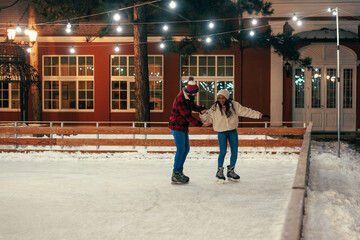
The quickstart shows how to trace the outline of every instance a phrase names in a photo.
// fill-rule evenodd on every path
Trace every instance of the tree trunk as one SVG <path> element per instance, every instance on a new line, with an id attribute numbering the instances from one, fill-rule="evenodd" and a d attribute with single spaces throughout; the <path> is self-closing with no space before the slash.
<path id="1" fill-rule="evenodd" d="M 32 106 L 31 105 L 32 111 L 33 121 L 41 121 L 42 119 L 41 99 L 40 94 L 40 90 L 37 85 L 33 84 L 31 85 L 30 86 L 30 94 L 31 98 Z M 37 71 L 38 69 L 38 41 L 36 41 L 32 47 L 31 50 L 32 50 L 30 54 L 30 65 L 34 67 Z M 29 14 L 28 18 L 29 26 L 34 28 L 36 31 L 36 25 L 35 11 L 33 7 L 29 6 Z"/>
<path id="2" fill-rule="evenodd" d="M 148 66 L 147 43 L 147 38 L 146 25 L 141 23 L 145 21 L 145 16 L 144 7 L 135 7 L 134 10 L 134 47 L 135 81 L 135 97 L 136 117 L 136 121 L 145 122 L 150 122 L 150 114 L 149 91 L 149 85 Z"/>

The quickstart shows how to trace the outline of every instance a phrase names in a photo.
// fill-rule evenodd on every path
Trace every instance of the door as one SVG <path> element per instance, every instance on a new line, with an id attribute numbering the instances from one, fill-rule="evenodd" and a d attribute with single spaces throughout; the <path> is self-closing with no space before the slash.
<path id="1" fill-rule="evenodd" d="M 313 122 L 313 131 L 337 131 L 337 116 L 338 112 L 337 107 L 337 91 L 336 66 L 330 65 L 317 65 L 311 70 L 300 68 L 295 69 L 293 93 L 294 106 L 293 107 L 293 117 L 294 121 L 306 122 L 310 121 Z M 355 131 L 355 108 L 354 104 L 355 88 L 354 74 L 355 68 L 354 66 L 345 66 L 341 68 L 340 83 L 340 115 L 341 131 Z M 297 124 L 299 127 L 301 124 Z"/>

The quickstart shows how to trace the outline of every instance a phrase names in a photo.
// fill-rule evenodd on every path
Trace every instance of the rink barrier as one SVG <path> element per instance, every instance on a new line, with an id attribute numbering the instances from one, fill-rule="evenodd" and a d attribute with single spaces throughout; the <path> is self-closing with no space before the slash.
<path id="1" fill-rule="evenodd" d="M 309 178 L 309 167 L 310 161 L 309 161 L 311 150 L 311 136 L 312 122 L 308 126 L 304 135 L 303 144 L 302 144 L 295 175 L 292 188 L 290 199 L 287 210 L 285 221 L 282 232 L 281 240 L 297 240 L 302 239 L 303 221 L 304 212 L 305 208 L 305 200 L 307 192 L 306 192 L 308 184 Z"/>
<path id="2" fill-rule="evenodd" d="M 50 122 L 50 126 L 0 126 L 0 145 L 31 146 L 29 145 L 42 146 L 141 146 L 175 147 L 174 139 L 147 139 L 147 135 L 172 135 L 168 127 L 153 127 L 105 126 L 88 126 L 64 127 L 63 123 L 59 126 L 54 126 Z M 239 139 L 239 146 L 244 147 L 301 147 L 303 139 L 293 139 L 283 138 L 283 136 L 301 136 L 305 134 L 305 127 L 284 127 L 250 128 L 244 127 L 237 129 L 239 135 L 254 135 L 277 136 L 279 139 L 248 139 Z M 218 139 L 191 139 L 189 144 L 193 147 L 218 147 Z M 217 133 L 210 127 L 189 127 L 189 135 L 216 135 Z M 132 137 L 124 139 L 116 138 L 100 138 L 99 135 L 132 135 Z M 71 138 L 72 135 L 80 135 L 78 134 L 90 135 L 88 134 L 96 135 L 96 138 Z M 136 138 L 137 135 L 145 136 L 145 139 Z M 30 137 L 19 137 L 22 135 L 30 135 Z M 61 137 L 53 137 L 56 135 Z"/>

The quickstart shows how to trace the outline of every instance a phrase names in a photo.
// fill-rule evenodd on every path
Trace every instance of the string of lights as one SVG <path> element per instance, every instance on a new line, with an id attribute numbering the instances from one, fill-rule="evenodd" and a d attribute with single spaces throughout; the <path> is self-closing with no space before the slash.
<path id="1" fill-rule="evenodd" d="M 124 27 L 131 26 L 135 23 L 127 22 L 119 23 L 121 19 L 120 12 L 129 9 L 145 5 L 149 5 L 156 6 L 153 4 L 163 0 L 155 0 L 126 7 L 108 11 L 94 14 L 77 17 L 69 19 L 65 19 L 54 21 L 34 24 L 34 26 L 43 26 L 47 25 L 60 26 L 64 25 L 66 33 L 71 34 L 73 31 L 72 25 L 93 26 L 108 26 L 115 27 L 117 33 L 121 33 Z M 167 32 L 171 30 L 170 25 L 189 23 L 207 23 L 208 29 L 213 30 L 216 26 L 216 22 L 223 21 L 241 20 L 239 17 L 212 19 L 213 20 L 205 19 L 191 20 L 183 18 L 182 16 L 172 11 L 171 12 L 186 20 L 163 22 L 150 22 L 138 23 L 136 24 L 153 25 L 161 25 L 162 31 Z M 235 29 L 231 31 L 211 33 L 197 36 L 187 36 L 191 38 L 202 40 L 208 44 L 212 43 L 214 37 L 234 33 L 239 33 L 242 31 L 248 31 L 251 38 L 254 37 L 257 29 L 262 28 L 269 27 L 269 24 L 258 24 L 258 18 L 253 17 L 251 21 L 251 27 L 240 29 Z M 110 14 L 113 13 L 112 17 L 115 22 L 109 23 L 82 23 L 80 22 L 71 24 L 71 21 L 75 21 L 81 19 L 106 14 Z M 326 12 L 326 10 L 320 10 L 307 15 L 299 17 L 294 13 L 291 19 L 299 27 L 303 24 L 303 20 Z M 121 46 L 134 45 L 130 42 L 128 43 L 117 43 L 114 50 L 119 53 Z M 165 48 L 167 43 L 172 42 L 172 39 L 163 39 L 160 43 L 160 48 Z M 71 47 L 71 51 L 74 52 L 75 48 L 88 47 L 87 45 L 77 45 Z M 176 1 L 170 1 L 169 6 L 173 10 L 176 6 Z M 100 44 L 92 42 L 92 46 L 109 46 L 109 44 L 100 43 Z M 272 22 L 272 26 L 275 26 L 279 24 L 283 24 L 282 20 L 277 22 Z M 16 28 L 17 33 L 22 31 L 20 24 Z M 69 45 L 57 45 L 54 47 L 69 47 Z M 48 45 L 39 43 L 39 47 L 45 47 Z M 338 10 L 344 13 L 351 14 L 343 10 Z M 148 42 L 140 42 L 140 44 L 148 44 Z M 158 7 L 163 10 L 169 11 L 159 6 Z M 241 18 L 245 20 L 250 18 Z M 356 19 L 360 19 L 360 18 L 354 17 Z M 0 25 L 4 25 L 2 22 Z"/>

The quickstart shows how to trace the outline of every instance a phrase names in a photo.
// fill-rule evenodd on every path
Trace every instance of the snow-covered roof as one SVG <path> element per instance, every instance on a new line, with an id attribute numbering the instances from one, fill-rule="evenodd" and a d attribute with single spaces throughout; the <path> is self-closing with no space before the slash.
<path id="1" fill-rule="evenodd" d="M 301 32 L 295 35 L 303 39 L 312 39 L 310 40 L 317 39 L 336 39 L 337 37 L 336 29 L 320 28 L 322 29 Z M 344 29 L 339 29 L 339 38 L 342 39 L 357 39 L 359 38 L 357 34 L 350 31 L 342 30 Z"/>

